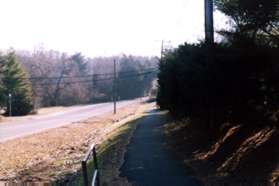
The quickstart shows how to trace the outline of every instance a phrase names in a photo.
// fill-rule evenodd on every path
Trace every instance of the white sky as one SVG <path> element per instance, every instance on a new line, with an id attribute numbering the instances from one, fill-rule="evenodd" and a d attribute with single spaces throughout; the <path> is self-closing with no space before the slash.
<path id="1" fill-rule="evenodd" d="M 36 47 L 43 45 L 44 48 L 57 50 L 70 53 L 81 52 L 87 56 L 105 56 L 121 54 L 121 53 L 139 55 L 159 55 L 160 51 L 161 40 L 169 40 L 175 46 L 186 41 L 193 42 L 203 38 L 204 0 L 0 0 L 0 22 L 1 26 L 0 33 L 0 49 L 6 49 L 11 47 L 22 50 L 32 50 Z M 218 13 L 217 20 L 221 19 Z"/>

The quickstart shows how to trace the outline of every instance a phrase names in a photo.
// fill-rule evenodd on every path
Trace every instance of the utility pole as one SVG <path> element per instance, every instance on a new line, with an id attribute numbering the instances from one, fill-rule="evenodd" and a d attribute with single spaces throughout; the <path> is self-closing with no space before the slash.
<path id="1" fill-rule="evenodd" d="M 164 49 L 164 40 L 162 40 L 161 47 L 161 58 L 160 59 L 162 60 Z"/>
<path id="2" fill-rule="evenodd" d="M 160 55 L 161 59 L 164 57 L 164 53 L 165 55 L 168 51 L 169 50 L 171 49 L 171 41 L 169 40 L 162 40 L 161 43 L 161 57 Z"/>
<path id="3" fill-rule="evenodd" d="M 8 94 L 9 100 L 9 115 L 11 118 L 12 114 L 12 94 L 10 93 Z"/>
<path id="4" fill-rule="evenodd" d="M 214 29 L 213 12 L 213 0 L 205 0 L 205 31 L 205 42 L 210 45 L 214 43 Z"/>
<path id="5" fill-rule="evenodd" d="M 213 56 L 214 49 L 213 51 L 214 37 L 214 29 L 213 10 L 213 0 L 206 0 L 204 1 L 205 5 L 205 42 L 207 46 L 207 52 L 206 50 L 207 58 L 206 56 L 207 65 L 210 66 L 214 60 L 213 61 L 214 54 Z M 207 126 L 210 130 L 212 127 L 212 109 L 214 105 L 211 105 L 209 99 L 210 99 L 209 94 L 210 96 L 212 87 L 208 87 L 207 90 L 207 95 L 205 98 L 207 113 Z"/>
<path id="6" fill-rule="evenodd" d="M 116 114 L 116 107 L 117 95 L 117 91 L 116 76 L 116 61 L 114 58 L 114 73 L 113 88 L 113 95 L 114 109 L 114 114 Z"/>

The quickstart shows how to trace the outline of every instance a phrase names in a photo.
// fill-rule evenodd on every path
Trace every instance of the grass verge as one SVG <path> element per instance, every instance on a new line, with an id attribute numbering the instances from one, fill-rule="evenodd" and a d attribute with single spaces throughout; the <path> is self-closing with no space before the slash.
<path id="1" fill-rule="evenodd" d="M 126 179 L 122 178 L 119 177 L 120 173 L 119 170 L 124 162 L 124 157 L 126 152 L 126 148 L 129 143 L 134 131 L 136 128 L 139 118 L 126 124 L 126 125 L 122 127 L 109 139 L 104 143 L 100 146 L 100 160 L 101 173 L 102 181 L 103 185 L 129 185 Z"/>
<path id="2" fill-rule="evenodd" d="M 130 185 L 126 179 L 119 176 L 120 174 L 119 170 L 122 165 L 124 161 L 124 157 L 126 150 L 126 148 L 137 125 L 137 121 L 141 119 L 139 118 L 129 122 L 112 132 L 108 139 L 101 144 L 97 146 L 97 153 L 99 168 L 100 173 L 101 185 L 106 186 L 111 185 L 118 186 L 126 186 Z M 93 166 L 94 166 L 91 160 L 88 164 L 88 169 L 90 177 L 91 178 L 93 174 Z M 82 178 L 79 178 L 79 185 L 82 186 L 83 182 Z"/>

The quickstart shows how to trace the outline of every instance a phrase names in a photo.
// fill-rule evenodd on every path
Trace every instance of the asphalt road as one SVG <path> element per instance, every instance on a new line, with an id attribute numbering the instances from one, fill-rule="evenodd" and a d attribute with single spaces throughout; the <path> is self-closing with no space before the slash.
<path id="1" fill-rule="evenodd" d="M 82 106 L 76 106 L 66 110 L 55 113 L 45 115 L 41 116 L 40 115 L 32 117 L 27 117 L 27 119 L 23 119 L 12 121 L 4 122 L 0 123 L 0 142 L 21 137 L 32 134 L 44 131 L 44 130 L 49 129 L 55 128 L 70 124 L 76 122 L 88 119 L 89 118 L 98 116 L 113 111 L 113 103 L 103 103 L 99 104 L 90 105 Z M 138 98 L 137 100 L 121 101 L 117 103 L 117 109 L 140 101 Z"/>
<path id="2" fill-rule="evenodd" d="M 139 120 L 138 126 L 127 149 L 125 156 L 125 160 L 123 165 L 121 169 L 120 168 L 121 174 L 120 175 L 127 178 L 129 182 L 136 186 L 200 186 L 202 185 L 198 180 L 194 178 L 193 174 L 190 168 L 183 165 L 176 158 L 173 151 L 172 153 L 170 149 L 166 148 L 166 143 L 163 132 L 163 127 L 165 123 L 167 123 L 168 119 L 164 113 L 154 109 L 154 110 L 149 113 L 149 115 L 145 117 L 141 120 Z"/>

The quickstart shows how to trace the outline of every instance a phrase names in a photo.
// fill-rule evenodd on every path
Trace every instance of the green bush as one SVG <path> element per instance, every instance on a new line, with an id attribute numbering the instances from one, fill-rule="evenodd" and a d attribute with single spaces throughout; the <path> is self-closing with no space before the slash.
<path id="1" fill-rule="evenodd" d="M 211 47 L 210 48 L 203 44 L 191 45 L 185 44 L 163 57 L 160 64 L 159 83 L 159 89 L 157 97 L 157 103 L 161 108 L 170 110 L 172 114 L 186 116 L 195 119 L 204 119 L 213 127 L 218 126 L 225 122 L 238 122 L 255 125 L 266 124 L 273 124 L 277 122 L 277 113 L 279 109 L 279 74 L 278 76 L 279 65 L 278 61 L 279 57 L 278 49 L 269 47 L 253 46 L 239 48 L 232 46 L 228 46 L 219 44 Z"/>

